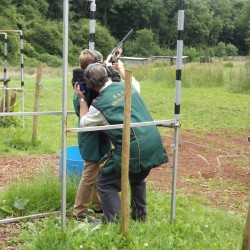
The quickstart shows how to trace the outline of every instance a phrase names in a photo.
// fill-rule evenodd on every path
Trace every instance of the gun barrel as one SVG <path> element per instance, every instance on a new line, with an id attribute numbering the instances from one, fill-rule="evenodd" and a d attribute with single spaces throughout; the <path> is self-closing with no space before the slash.
<path id="1" fill-rule="evenodd" d="M 133 33 L 133 29 L 131 29 L 125 36 L 118 44 L 112 51 L 111 53 L 112 55 L 126 42 L 130 37 Z"/>

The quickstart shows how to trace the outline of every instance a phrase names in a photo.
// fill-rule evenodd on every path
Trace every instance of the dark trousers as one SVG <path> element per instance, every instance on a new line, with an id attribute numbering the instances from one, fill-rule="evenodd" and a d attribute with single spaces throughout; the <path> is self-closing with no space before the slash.
<path id="1" fill-rule="evenodd" d="M 113 174 L 109 174 L 103 175 L 101 174 L 97 182 L 97 186 L 100 196 L 102 203 L 105 218 L 107 222 L 111 222 L 119 219 L 120 215 L 120 198 L 118 192 L 122 191 L 121 190 L 121 177 Z M 145 221 L 147 213 L 146 194 L 146 187 L 145 178 L 149 175 L 150 170 L 135 174 L 130 174 L 129 179 L 131 191 L 131 213 L 132 219 Z"/>

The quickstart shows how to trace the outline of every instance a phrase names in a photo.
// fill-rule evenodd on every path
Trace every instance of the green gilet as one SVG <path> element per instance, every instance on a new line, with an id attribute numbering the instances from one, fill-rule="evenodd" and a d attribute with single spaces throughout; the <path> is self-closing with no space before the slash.
<path id="1" fill-rule="evenodd" d="M 103 156 L 109 152 L 111 148 L 111 144 L 109 140 L 105 134 L 101 131 L 92 131 L 90 132 L 79 132 L 78 135 L 78 144 L 80 153 L 83 159 L 89 161 L 99 161 Z M 73 99 L 73 103 L 75 111 L 75 112 L 79 118 L 80 107 L 77 95 L 74 93 Z M 78 125 L 80 128 L 79 122 L 80 122 L 78 119 Z"/>
<path id="2" fill-rule="evenodd" d="M 168 156 L 164 148 L 159 132 L 155 125 L 149 126 L 135 127 L 130 129 L 130 154 L 129 173 L 137 173 L 157 167 L 164 163 L 168 162 Z M 118 124 L 122 124 L 124 119 L 124 83 L 113 83 L 105 88 L 91 104 L 102 113 L 110 125 Z M 102 174 L 113 173 L 120 175 L 121 171 L 122 132 L 122 129 L 117 129 L 113 130 L 106 130 L 104 131 L 113 143 L 114 149 L 111 157 L 102 160 L 99 164 L 104 166 L 101 170 Z M 131 105 L 131 123 L 152 121 L 153 120 L 140 95 L 134 88 L 132 88 Z"/>

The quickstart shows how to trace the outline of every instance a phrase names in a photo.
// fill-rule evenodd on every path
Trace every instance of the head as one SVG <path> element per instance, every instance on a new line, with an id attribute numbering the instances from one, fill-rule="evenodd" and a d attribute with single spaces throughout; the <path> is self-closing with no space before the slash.
<path id="1" fill-rule="evenodd" d="M 103 58 L 102 54 L 98 51 L 89 49 L 85 49 L 80 53 L 79 60 L 80 65 L 81 69 L 86 69 L 89 64 L 96 63 L 98 62 L 103 63 Z"/>
<path id="2" fill-rule="evenodd" d="M 100 87 L 101 88 L 109 79 L 110 81 L 109 72 L 105 65 L 104 65 L 100 63 L 92 63 L 94 64 L 89 64 L 85 71 L 84 76 L 86 83 L 87 87 L 96 91 L 99 91 Z"/>

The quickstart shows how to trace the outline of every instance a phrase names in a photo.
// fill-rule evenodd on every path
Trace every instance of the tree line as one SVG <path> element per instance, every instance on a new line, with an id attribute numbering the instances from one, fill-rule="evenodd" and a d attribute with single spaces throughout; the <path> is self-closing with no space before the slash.
<path id="1" fill-rule="evenodd" d="M 175 55 L 177 35 L 178 0 L 96 0 L 96 49 L 101 51 L 105 57 L 121 38 L 132 28 L 136 31 L 125 47 L 124 54 L 130 56 L 147 57 L 153 55 Z M 191 59 L 201 55 L 208 56 L 249 55 L 250 49 L 250 0 L 186 0 L 185 5 L 184 44 L 184 54 L 188 55 Z M 62 52 L 63 22 L 63 0 L 1 0 L 0 19 L 0 29 L 22 29 L 24 36 L 24 50 L 25 58 L 32 64 L 34 60 L 44 61 L 56 66 L 61 63 Z M 81 50 L 88 47 L 89 33 L 90 2 L 81 0 L 69 0 L 69 64 L 77 65 L 77 58 Z M 19 37 L 14 34 L 8 34 L 8 59 L 13 63 L 18 62 L 18 55 Z M 0 45 L 0 51 L 3 55 L 3 46 Z M 4 36 L 0 36 L 1 42 Z"/>

